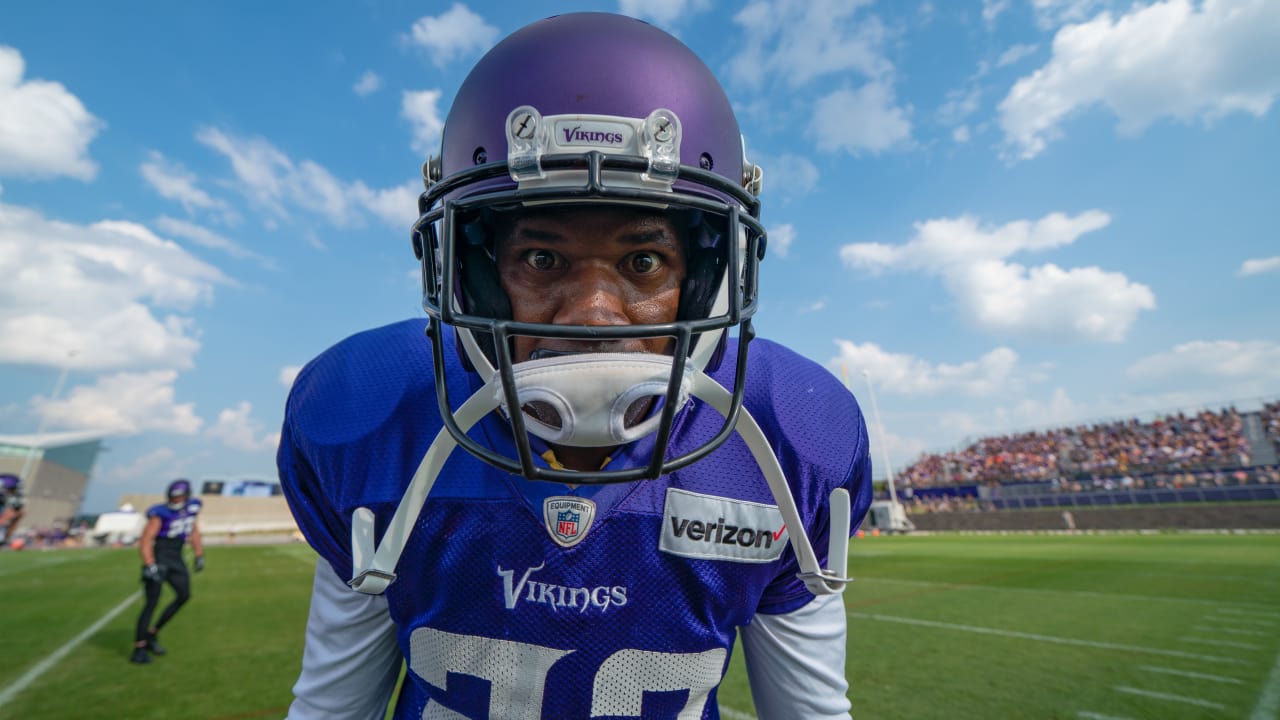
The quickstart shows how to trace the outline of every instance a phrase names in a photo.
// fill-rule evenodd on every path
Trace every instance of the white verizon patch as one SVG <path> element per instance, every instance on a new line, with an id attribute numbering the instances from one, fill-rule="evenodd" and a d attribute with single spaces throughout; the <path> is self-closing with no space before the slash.
<path id="1" fill-rule="evenodd" d="M 778 558 L 786 546 L 788 539 L 787 529 L 776 506 L 695 493 L 676 489 L 668 489 L 666 494 L 660 548 L 664 552 L 680 556 L 754 563 L 770 562 Z"/>

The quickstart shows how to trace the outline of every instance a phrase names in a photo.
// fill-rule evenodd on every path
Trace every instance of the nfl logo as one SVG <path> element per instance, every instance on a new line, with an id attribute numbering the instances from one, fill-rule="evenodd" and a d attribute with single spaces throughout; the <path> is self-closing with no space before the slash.
<path id="1" fill-rule="evenodd" d="M 575 538 L 578 533 L 578 525 L 580 518 L 580 514 L 566 510 L 558 514 L 558 523 L 557 534 L 565 538 Z"/>
<path id="2" fill-rule="evenodd" d="M 597 508 L 592 500 L 571 496 L 554 496 L 544 499 L 544 519 L 549 535 L 559 545 L 566 548 L 574 546 L 584 538 L 591 526 Z"/>

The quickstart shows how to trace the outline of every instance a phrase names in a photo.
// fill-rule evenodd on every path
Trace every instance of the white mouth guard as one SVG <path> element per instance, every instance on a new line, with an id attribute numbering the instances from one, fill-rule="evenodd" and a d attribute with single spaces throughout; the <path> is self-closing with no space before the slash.
<path id="1" fill-rule="evenodd" d="M 550 443 L 575 447 L 612 447 L 633 442 L 655 432 L 660 421 L 660 413 L 655 412 L 641 422 L 627 426 L 628 410 L 638 401 L 650 398 L 665 398 L 672 371 L 673 358 L 664 355 L 637 353 L 584 353 L 531 360 L 513 365 L 516 395 L 522 409 L 533 402 L 552 412 L 560 420 L 557 427 L 524 410 L 523 417 L 527 431 Z M 686 363 L 676 402 L 676 411 L 683 407 L 691 394 L 695 370 Z M 496 401 L 507 415 L 511 414 L 500 375 L 496 370 L 490 382 Z"/>

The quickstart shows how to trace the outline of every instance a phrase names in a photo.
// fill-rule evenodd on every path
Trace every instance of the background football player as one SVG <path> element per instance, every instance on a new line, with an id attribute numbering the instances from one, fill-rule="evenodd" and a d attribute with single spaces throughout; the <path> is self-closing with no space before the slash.
<path id="1" fill-rule="evenodd" d="M 190 578 L 183 556 L 183 545 L 189 540 L 194 552 L 194 568 L 197 573 L 204 568 L 203 546 L 197 520 L 202 504 L 199 499 L 193 497 L 191 483 L 183 478 L 170 482 L 166 490 L 166 502 L 154 505 L 146 511 L 147 521 L 139 542 L 145 598 L 145 603 L 136 625 L 135 640 L 131 661 L 135 663 L 150 663 L 152 654 L 163 655 L 167 651 L 157 643 L 157 634 L 190 598 Z M 165 581 L 176 591 L 176 596 L 163 611 L 155 624 L 151 624 L 153 614 L 159 603 Z"/>
<path id="2" fill-rule="evenodd" d="M 21 481 L 17 475 L 6 473 L 0 475 L 0 547 L 4 547 L 16 538 L 20 520 L 25 516 L 25 500 L 22 492 Z"/>
<path id="3" fill-rule="evenodd" d="M 399 322 L 350 337 L 306 365 L 290 393 L 278 456 L 281 482 L 300 527 L 319 554 L 303 660 L 290 718 L 381 717 L 404 659 L 409 669 L 394 711 L 397 718 L 719 717 L 716 693 L 740 628 L 755 705 L 761 718 L 848 718 L 843 600 L 848 537 L 871 501 L 871 471 L 864 422 L 855 401 L 830 372 L 778 345 L 753 338 L 759 265 L 767 246 L 759 215 L 760 168 L 747 161 L 732 106 L 709 69 L 681 42 L 646 23 L 612 14 L 558 15 L 515 32 L 484 55 L 458 90 L 443 130 L 441 154 L 427 162 L 412 246 L 421 263 L 427 320 Z"/>

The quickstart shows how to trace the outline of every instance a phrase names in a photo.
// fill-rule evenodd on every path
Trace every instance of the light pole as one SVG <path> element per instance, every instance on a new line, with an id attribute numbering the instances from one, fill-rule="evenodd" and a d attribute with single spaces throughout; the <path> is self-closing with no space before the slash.
<path id="1" fill-rule="evenodd" d="M 35 440 L 26 457 L 20 476 L 23 483 L 30 484 L 29 472 L 32 468 L 37 452 L 34 444 L 41 442 L 48 419 L 48 413 L 44 413 L 41 418 L 37 431 Z M 54 402 L 60 394 L 66 381 L 70 368 L 70 360 L 79 352 L 76 350 L 69 350 L 67 355 L 68 361 L 64 363 L 49 400 L 50 403 Z M 43 458 L 43 448 L 39 449 L 39 455 Z"/>
<path id="2" fill-rule="evenodd" d="M 869 370 L 864 369 L 862 373 L 867 384 L 872 407 L 873 415 L 881 441 L 881 447 L 885 465 L 888 487 L 891 501 L 896 507 L 897 499 L 893 473 L 887 448 L 887 437 L 881 420 Z"/>

